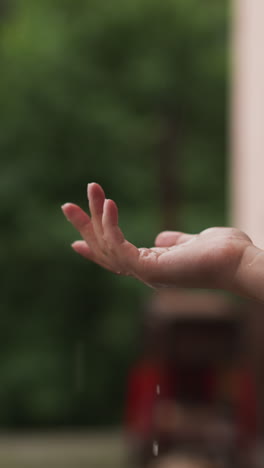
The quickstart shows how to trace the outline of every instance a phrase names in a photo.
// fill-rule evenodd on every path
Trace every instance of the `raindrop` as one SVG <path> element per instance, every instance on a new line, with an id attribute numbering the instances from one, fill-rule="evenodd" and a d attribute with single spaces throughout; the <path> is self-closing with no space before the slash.
<path id="1" fill-rule="evenodd" d="M 153 444 L 152 448 L 153 452 L 153 454 L 156 458 L 159 454 L 159 445 L 157 441 L 154 441 Z M 160 393 L 160 386 L 158 383 L 156 386 L 156 393 L 159 397 Z"/>
<path id="2" fill-rule="evenodd" d="M 153 454 L 156 458 L 158 456 L 159 452 L 159 446 L 157 441 L 154 441 L 153 444 Z"/>

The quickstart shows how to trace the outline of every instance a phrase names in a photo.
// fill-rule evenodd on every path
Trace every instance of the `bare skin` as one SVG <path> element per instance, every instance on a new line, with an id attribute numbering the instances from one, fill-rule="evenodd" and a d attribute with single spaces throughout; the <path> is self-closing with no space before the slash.
<path id="1" fill-rule="evenodd" d="M 114 201 L 105 198 L 104 192 L 100 185 L 93 183 L 88 185 L 88 195 L 90 216 L 78 206 L 68 202 L 62 206 L 63 213 L 81 235 L 82 239 L 73 243 L 72 248 L 82 256 L 115 273 L 134 277 L 153 288 L 170 287 L 225 289 L 249 297 L 264 301 L 264 251 L 257 248 L 246 234 L 234 228 L 215 227 L 207 229 L 198 234 L 190 234 L 172 231 L 164 231 L 157 235 L 154 248 L 139 248 L 127 241 L 118 225 L 118 209 Z"/>

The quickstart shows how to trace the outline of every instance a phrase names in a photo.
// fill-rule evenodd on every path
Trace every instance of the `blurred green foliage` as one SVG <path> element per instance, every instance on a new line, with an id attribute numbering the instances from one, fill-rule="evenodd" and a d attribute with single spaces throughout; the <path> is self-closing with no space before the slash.
<path id="1" fill-rule="evenodd" d="M 175 155 L 181 173 L 171 172 L 181 186 L 179 224 L 170 227 L 194 231 L 225 222 L 225 188 L 227 49 L 227 2 L 188 0 L 46 0 L 10 0 L 10 8 L 2 13 L 0 28 L 0 111 L 1 115 L 0 146 L 1 157 L 0 178 L 1 240 L 0 246 L 2 270 L 0 344 L 0 425 L 108 424 L 120 420 L 127 367 L 136 351 L 139 301 L 147 291 L 133 280 L 117 278 L 77 257 L 68 246 L 77 236 L 61 215 L 60 205 L 69 200 L 86 207 L 86 183 L 98 181 L 119 204 L 121 224 L 128 238 L 139 245 L 150 245 L 163 222 L 159 186 L 159 165 L 162 160 L 161 143 L 170 120 L 179 128 L 180 148 Z"/>

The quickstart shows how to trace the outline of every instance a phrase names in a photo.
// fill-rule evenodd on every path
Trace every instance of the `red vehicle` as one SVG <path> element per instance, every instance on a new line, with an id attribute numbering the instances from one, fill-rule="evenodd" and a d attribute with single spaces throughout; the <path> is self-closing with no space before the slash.
<path id="1" fill-rule="evenodd" d="M 137 465 L 144 466 L 156 457 L 172 453 L 202 456 L 225 467 L 240 467 L 240 458 L 246 459 L 254 442 L 256 434 L 256 395 L 254 379 L 241 350 L 241 322 L 239 312 L 227 299 L 212 293 L 166 292 L 155 295 L 147 306 L 144 325 L 145 331 L 144 351 L 131 370 L 129 376 L 126 409 L 126 427 L 132 449 Z"/>

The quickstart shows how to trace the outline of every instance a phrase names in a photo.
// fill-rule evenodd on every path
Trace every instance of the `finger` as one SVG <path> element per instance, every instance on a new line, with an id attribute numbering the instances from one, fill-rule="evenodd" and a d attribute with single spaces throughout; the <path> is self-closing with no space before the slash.
<path id="1" fill-rule="evenodd" d="M 174 245 L 178 245 L 186 242 L 193 238 L 193 235 L 184 233 L 183 232 L 173 231 L 164 231 L 160 233 L 159 233 L 155 240 L 155 246 L 160 247 L 169 247 Z"/>
<path id="2" fill-rule="evenodd" d="M 98 242 L 102 238 L 103 232 L 102 221 L 103 209 L 105 198 L 105 194 L 101 186 L 95 183 L 90 183 L 92 184 L 88 184 L 87 192 L 89 203 L 89 207 L 93 225 L 95 233 L 98 238 Z"/>
<path id="3" fill-rule="evenodd" d="M 116 263 L 121 272 L 126 275 L 135 274 L 138 264 L 139 251 L 135 246 L 126 240 L 121 230 L 118 225 L 118 208 L 113 200 L 105 200 L 104 207 L 102 222 L 103 222 L 104 237 L 108 247 L 108 251 L 111 256 L 112 261 Z"/>
<path id="4" fill-rule="evenodd" d="M 71 203 L 67 203 L 62 206 L 62 210 L 65 216 L 73 225 L 79 232 L 83 238 L 98 257 L 101 257 L 102 253 L 98 245 L 91 220 L 87 213 L 86 213 L 78 206 Z"/>
<path id="5" fill-rule="evenodd" d="M 108 244 L 111 248 L 115 246 L 123 243 L 125 239 L 123 234 L 121 230 L 118 225 L 118 208 L 113 200 L 107 199 L 109 200 L 105 200 L 104 205 L 102 221 L 103 228 L 104 232 L 104 236 Z"/>
<path id="6" fill-rule="evenodd" d="M 91 221 L 90 218 L 87 213 L 84 212 L 79 206 L 72 203 L 65 203 L 61 208 L 67 220 L 71 222 L 78 231 L 81 231 L 85 225 L 86 226 Z"/>
<path id="7" fill-rule="evenodd" d="M 91 249 L 87 244 L 85 241 L 79 240 L 80 241 L 76 241 L 71 245 L 74 251 L 86 259 L 94 262 L 106 269 L 115 273 L 117 272 L 109 266 L 110 265 L 106 263 L 99 260 Z"/>

